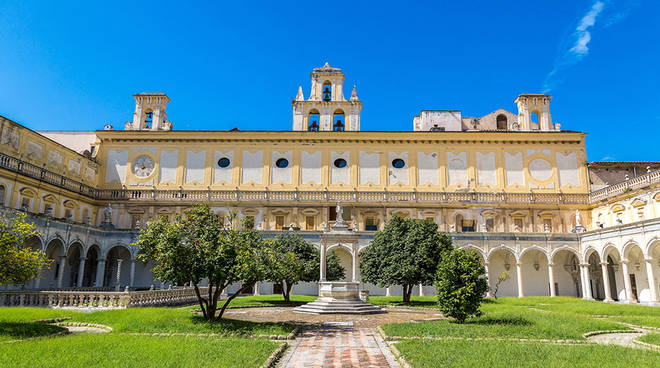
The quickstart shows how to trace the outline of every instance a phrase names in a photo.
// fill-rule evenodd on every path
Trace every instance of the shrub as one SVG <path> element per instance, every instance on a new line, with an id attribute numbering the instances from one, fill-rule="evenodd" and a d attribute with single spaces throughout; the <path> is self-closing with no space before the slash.
<path id="1" fill-rule="evenodd" d="M 444 315 L 455 318 L 459 323 L 463 323 L 468 317 L 481 315 L 479 308 L 488 287 L 484 267 L 481 263 L 479 255 L 472 251 L 458 250 L 452 250 L 443 255 L 437 269 L 435 287 L 436 285 L 439 306 Z"/>

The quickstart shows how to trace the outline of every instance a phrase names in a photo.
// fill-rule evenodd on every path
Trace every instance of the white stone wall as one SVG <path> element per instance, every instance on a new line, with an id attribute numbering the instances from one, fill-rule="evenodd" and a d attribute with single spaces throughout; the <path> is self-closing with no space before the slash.
<path id="1" fill-rule="evenodd" d="M 380 154 L 377 152 L 371 152 L 359 151 L 359 185 L 366 185 L 370 183 L 374 185 L 380 185 Z"/>
<path id="2" fill-rule="evenodd" d="M 439 181 L 438 168 L 438 153 L 436 152 L 424 153 L 426 152 L 418 152 L 418 165 L 417 163 L 418 183 L 420 185 L 438 185 Z"/>
<path id="3" fill-rule="evenodd" d="M 206 151 L 196 151 L 190 150 L 186 152 L 185 184 L 191 183 L 200 184 L 204 184 L 204 173 L 205 165 Z"/>
<path id="4" fill-rule="evenodd" d="M 247 184 L 253 182 L 256 184 L 262 184 L 263 153 L 263 151 L 259 150 L 257 151 L 243 151 L 242 158 L 242 173 L 241 184 Z"/>
<path id="5" fill-rule="evenodd" d="M 330 156 L 331 156 L 330 168 L 331 168 L 331 176 L 330 180 L 331 184 L 336 185 L 340 183 L 346 185 L 350 184 L 350 166 L 351 168 L 350 152 L 346 151 L 332 151 Z M 343 168 L 339 168 L 334 165 L 334 161 L 339 158 L 342 158 L 347 161 L 347 165 Z"/>
<path id="6" fill-rule="evenodd" d="M 276 184 L 280 183 L 287 184 L 291 184 L 292 180 L 292 169 L 293 163 L 292 156 L 292 151 L 273 151 L 272 156 L 271 183 Z M 280 159 L 286 159 L 289 163 L 287 167 L 283 168 L 277 167 L 276 162 Z"/>
<path id="7" fill-rule="evenodd" d="M 302 151 L 301 156 L 301 184 L 321 184 L 321 168 L 322 152 L 318 151 L 314 152 Z"/>
<path id="8" fill-rule="evenodd" d="M 448 183 L 451 186 L 455 185 L 464 187 L 468 187 L 467 158 L 467 152 L 447 152 Z"/>
<path id="9" fill-rule="evenodd" d="M 216 184 L 220 183 L 223 184 L 232 184 L 232 176 L 234 165 L 234 150 L 222 150 L 220 151 L 215 151 L 214 156 L 214 176 L 213 183 Z M 229 166 L 223 168 L 218 166 L 218 162 L 221 158 L 225 158 L 229 159 Z"/>
<path id="10" fill-rule="evenodd" d="M 159 165 L 159 183 L 165 183 L 176 184 L 176 175 L 178 164 L 178 150 L 162 150 L 161 153 Z"/>
<path id="11" fill-rule="evenodd" d="M 128 150 L 109 150 L 108 155 L 106 167 L 105 180 L 106 183 L 110 183 L 117 180 L 120 184 L 125 184 L 126 180 L 128 155 Z"/>
<path id="12" fill-rule="evenodd" d="M 495 158 L 495 153 L 493 152 L 481 153 L 483 152 L 477 152 L 476 155 L 477 173 L 479 186 L 493 186 L 497 185 L 497 176 Z"/>

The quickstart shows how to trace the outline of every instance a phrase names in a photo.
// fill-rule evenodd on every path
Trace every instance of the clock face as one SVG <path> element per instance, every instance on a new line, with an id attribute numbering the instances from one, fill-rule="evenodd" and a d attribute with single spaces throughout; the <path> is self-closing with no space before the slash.
<path id="1" fill-rule="evenodd" d="M 133 165 L 133 172 L 136 176 L 141 177 L 146 177 L 150 175 L 153 171 L 154 167 L 154 162 L 152 158 L 148 156 L 143 155 L 135 159 Z"/>

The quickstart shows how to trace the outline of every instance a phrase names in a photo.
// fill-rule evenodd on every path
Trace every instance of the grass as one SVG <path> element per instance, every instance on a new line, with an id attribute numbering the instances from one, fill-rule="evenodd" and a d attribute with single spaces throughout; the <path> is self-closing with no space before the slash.
<path id="1" fill-rule="evenodd" d="M 266 307 L 271 306 L 298 306 L 316 300 L 316 296 L 296 295 L 290 295 L 290 302 L 286 302 L 281 294 L 270 294 L 268 295 L 264 295 L 240 297 L 233 299 L 229 305 L 233 307 L 260 306 Z M 217 302 L 220 308 L 225 302 L 224 301 Z"/>
<path id="2" fill-rule="evenodd" d="M 538 343 L 515 343 L 507 341 L 490 341 L 486 342 L 462 341 L 401 341 L 395 345 L 414 368 L 457 367 L 515 367 L 538 368 L 561 367 L 628 368 L 632 367 L 641 368 L 657 368 L 660 364 L 660 354 L 649 351 L 613 346 L 583 344 L 585 345 L 557 345 Z"/>
<path id="3" fill-rule="evenodd" d="M 82 334 L 68 337 L 36 340 L 13 344 L 0 345 L 0 359 L 6 367 L 28 368 L 57 367 L 85 368 L 94 367 L 172 367 L 181 368 L 207 366 L 224 368 L 235 367 L 259 367 L 280 344 L 264 339 L 215 338 L 133 336 L 113 334 Z"/>
<path id="4" fill-rule="evenodd" d="M 569 312 L 548 312 L 541 310 L 536 310 L 521 304 L 519 300 L 513 298 L 507 299 L 501 298 L 495 301 L 489 301 L 482 305 L 483 316 L 469 319 L 463 325 L 450 320 L 433 321 L 420 323 L 408 323 L 388 324 L 383 326 L 383 330 L 390 336 L 396 336 L 441 337 L 445 336 L 473 338 L 481 337 L 527 338 L 532 339 L 568 339 L 583 340 L 583 333 L 599 330 L 625 330 L 629 329 L 614 322 Z"/>
<path id="5" fill-rule="evenodd" d="M 656 345 L 660 347 L 660 333 L 651 333 L 640 337 L 638 340 L 651 344 Z"/>
<path id="6" fill-rule="evenodd" d="M 411 296 L 411 301 L 408 303 L 404 303 L 401 296 L 372 296 L 368 299 L 370 303 L 383 306 L 412 306 L 416 307 L 437 308 L 437 296 Z"/>
<path id="7" fill-rule="evenodd" d="M 59 327 L 42 323 L 33 322 L 36 320 L 66 316 L 66 313 L 61 314 L 54 310 L 35 308 L 0 308 L 0 341 L 5 341 L 22 339 L 50 335 L 64 330 Z"/>

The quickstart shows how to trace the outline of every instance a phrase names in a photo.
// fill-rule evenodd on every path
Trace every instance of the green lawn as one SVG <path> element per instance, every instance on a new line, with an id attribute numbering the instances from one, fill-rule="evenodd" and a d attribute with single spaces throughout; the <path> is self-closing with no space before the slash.
<path id="1" fill-rule="evenodd" d="M 558 367 L 631 368 L 656 368 L 660 366 L 660 354 L 655 352 L 622 347 L 585 344 L 581 345 L 557 345 L 538 343 L 515 343 L 507 341 L 450 341 L 403 341 L 395 344 L 413 367 L 418 368 L 453 367 L 512 367 L 541 368 Z"/>
<path id="2" fill-rule="evenodd" d="M 643 336 L 638 339 L 639 340 L 647 343 L 656 345 L 660 347 L 660 333 L 652 333 Z"/>
<path id="3" fill-rule="evenodd" d="M 232 300 L 230 306 L 234 307 L 257 306 L 261 306 L 265 307 L 272 306 L 298 306 L 316 300 L 316 296 L 296 295 L 291 295 L 290 302 L 285 302 L 283 296 L 280 294 L 271 294 L 267 295 L 238 297 Z M 217 305 L 222 306 L 224 301 L 219 301 Z"/>
<path id="4" fill-rule="evenodd" d="M 6 341 L 50 335 L 64 330 L 59 327 L 42 323 L 36 323 L 35 320 L 60 317 L 65 316 L 66 313 L 62 314 L 54 310 L 38 308 L 0 308 L 0 341 Z"/>
<path id="5" fill-rule="evenodd" d="M 174 367 L 178 368 L 193 367 L 260 367 L 268 357 L 280 344 L 266 339 L 169 337 L 136 336 L 112 334 L 83 334 L 67 337 L 34 340 L 18 343 L 0 345 L 0 360 L 5 367 L 45 368 L 50 367 L 84 368 L 95 367 Z"/>

